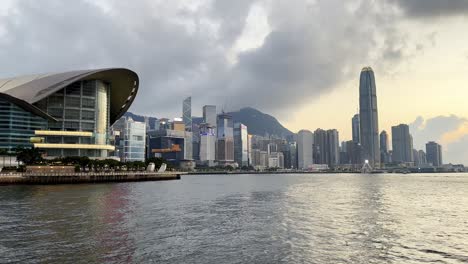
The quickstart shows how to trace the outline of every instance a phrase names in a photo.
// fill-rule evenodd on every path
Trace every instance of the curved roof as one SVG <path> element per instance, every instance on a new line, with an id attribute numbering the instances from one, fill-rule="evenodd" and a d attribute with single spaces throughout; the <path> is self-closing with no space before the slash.
<path id="1" fill-rule="evenodd" d="M 33 104 L 69 85 L 77 81 L 88 80 L 101 80 L 110 83 L 111 90 L 110 93 L 110 123 L 112 124 L 118 119 L 127 111 L 134 99 L 138 90 L 139 82 L 138 74 L 130 70 L 122 68 L 107 68 L 105 69 L 84 70 L 50 74 L 34 75 L 3 79 L 0 80 L 0 97 L 13 103 L 21 107 L 26 110 L 46 118 L 54 120 L 54 118 L 45 113 Z"/>

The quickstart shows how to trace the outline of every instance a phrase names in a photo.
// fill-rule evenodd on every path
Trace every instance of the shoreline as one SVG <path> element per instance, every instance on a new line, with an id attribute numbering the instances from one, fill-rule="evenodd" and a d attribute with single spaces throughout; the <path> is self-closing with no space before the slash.
<path id="1" fill-rule="evenodd" d="M 105 183 L 114 182 L 126 182 L 149 181 L 157 181 L 180 180 L 182 175 L 187 173 L 181 172 L 166 172 L 162 173 L 152 172 L 146 172 L 118 173 L 112 172 L 114 173 L 64 173 L 60 174 L 50 173 L 24 173 L 4 174 L 0 174 L 0 185 L 42 185 L 65 184 Z"/>
<path id="2" fill-rule="evenodd" d="M 189 172 L 185 174 L 188 175 L 230 175 L 234 175 L 263 174 L 377 174 L 375 175 L 382 174 L 438 174 L 445 174 L 464 173 L 468 173 L 468 172 L 421 172 L 406 173 L 396 172 L 382 172 L 366 173 L 362 173 L 358 171 L 356 172 L 316 172 L 312 171 L 308 172 L 304 171 L 292 171 L 274 172 L 264 171 L 260 172 L 254 171 L 231 171 L 233 172 L 227 171 L 217 171 L 215 172 Z"/>

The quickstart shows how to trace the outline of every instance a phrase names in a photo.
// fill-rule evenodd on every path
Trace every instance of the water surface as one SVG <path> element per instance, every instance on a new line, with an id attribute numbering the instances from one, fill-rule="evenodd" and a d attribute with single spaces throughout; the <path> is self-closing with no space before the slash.
<path id="1" fill-rule="evenodd" d="M 210 175 L 184 176 L 181 181 L 77 185 L 33 186 L 0 186 L 0 262 L 37 263 L 92 263 L 96 262 L 115 263 L 464 263 L 468 262 L 468 174 L 416 174 L 402 175 L 302 174 L 298 175 Z"/>

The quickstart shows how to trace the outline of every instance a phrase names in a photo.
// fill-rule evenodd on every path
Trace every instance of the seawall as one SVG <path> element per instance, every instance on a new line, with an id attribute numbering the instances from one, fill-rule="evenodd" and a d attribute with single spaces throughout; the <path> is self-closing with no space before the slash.
<path id="1" fill-rule="evenodd" d="M 118 172 L 116 173 L 65 173 L 61 174 L 45 173 L 28 173 L 6 174 L 0 174 L 0 185 L 21 184 L 68 184 L 91 183 L 118 182 L 150 181 L 179 180 L 184 173 L 178 172 L 166 172 L 162 173 L 152 172 L 126 172 L 124 173 Z"/>

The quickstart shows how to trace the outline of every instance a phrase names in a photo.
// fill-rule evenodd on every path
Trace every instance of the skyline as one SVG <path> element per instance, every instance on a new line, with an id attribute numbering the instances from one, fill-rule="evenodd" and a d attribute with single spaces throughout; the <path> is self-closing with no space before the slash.
<path id="1" fill-rule="evenodd" d="M 356 112 L 359 104 L 357 87 L 359 82 L 357 74 L 362 67 L 369 65 L 375 70 L 379 99 L 379 130 L 391 131 L 391 127 L 400 123 L 409 124 L 415 139 L 414 145 L 420 150 L 429 139 L 439 141 L 450 160 L 468 163 L 468 109 L 464 107 L 468 80 L 468 38 L 460 35 L 466 25 L 468 5 L 465 1 L 426 1 L 422 0 L 350 1 L 345 4 L 341 1 L 270 1 L 264 0 L 242 1 L 175 1 L 168 4 L 151 1 L 134 1 L 130 3 L 82 0 L 64 4 L 58 1 L 5 1 L 0 8 L 0 57 L 5 63 L 0 67 L 1 78 L 44 72 L 62 72 L 67 70 L 119 66 L 134 69 L 141 75 L 141 95 L 129 111 L 147 115 L 172 117 L 180 115 L 179 99 L 192 96 L 193 116 L 201 116 L 201 105 L 215 103 L 229 111 L 245 106 L 251 106 L 276 117 L 286 127 L 294 132 L 304 129 L 339 129 L 341 139 L 351 139 L 350 119 Z M 425 120 L 427 129 L 417 129 Z M 329 17 L 340 17 L 340 21 L 330 21 Z"/>

